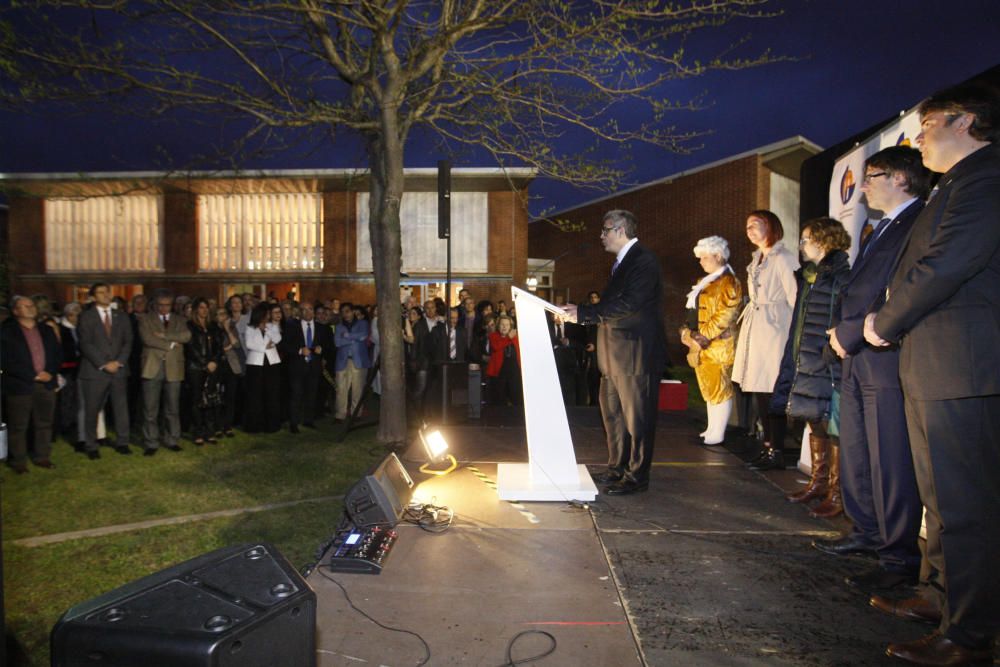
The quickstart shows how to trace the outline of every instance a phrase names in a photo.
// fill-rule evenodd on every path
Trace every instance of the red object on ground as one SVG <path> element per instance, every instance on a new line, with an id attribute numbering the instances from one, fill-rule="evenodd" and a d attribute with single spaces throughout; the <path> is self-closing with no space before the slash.
<path id="1" fill-rule="evenodd" d="M 661 411 L 683 411 L 687 409 L 688 405 L 688 384 L 681 382 L 675 382 L 661 381 L 659 389 L 659 394 L 658 409 Z"/>

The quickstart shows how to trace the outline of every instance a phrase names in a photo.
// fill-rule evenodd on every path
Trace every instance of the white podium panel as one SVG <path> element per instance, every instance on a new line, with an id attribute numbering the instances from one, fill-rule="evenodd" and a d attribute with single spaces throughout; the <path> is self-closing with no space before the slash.
<path id="1" fill-rule="evenodd" d="M 545 315 L 546 310 L 563 315 L 561 309 L 517 287 L 512 287 L 512 298 L 516 306 L 524 407 L 529 463 L 502 463 L 498 465 L 497 485 L 499 496 L 502 500 L 543 501 L 593 501 L 597 495 L 597 488 L 585 466 L 577 465 Z"/>

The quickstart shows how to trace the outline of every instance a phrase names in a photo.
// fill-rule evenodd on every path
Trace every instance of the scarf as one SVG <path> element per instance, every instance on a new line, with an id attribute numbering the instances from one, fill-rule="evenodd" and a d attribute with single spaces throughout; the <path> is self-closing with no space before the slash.
<path id="1" fill-rule="evenodd" d="M 687 310 L 697 309 L 697 299 L 700 294 L 708 285 L 727 271 L 733 272 L 727 263 L 723 267 L 711 273 L 704 276 L 697 284 L 693 286 L 691 290 L 687 295 L 687 299 L 685 307 Z"/>

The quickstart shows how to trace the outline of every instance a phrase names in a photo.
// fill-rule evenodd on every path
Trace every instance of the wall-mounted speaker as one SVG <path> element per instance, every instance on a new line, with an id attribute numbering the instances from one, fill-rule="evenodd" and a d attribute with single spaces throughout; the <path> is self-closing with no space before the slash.
<path id="1" fill-rule="evenodd" d="M 316 667 L 315 640 L 316 595 L 300 575 L 274 547 L 263 543 L 223 548 L 146 577 L 69 609 L 55 625 L 51 634 L 51 667 Z"/>

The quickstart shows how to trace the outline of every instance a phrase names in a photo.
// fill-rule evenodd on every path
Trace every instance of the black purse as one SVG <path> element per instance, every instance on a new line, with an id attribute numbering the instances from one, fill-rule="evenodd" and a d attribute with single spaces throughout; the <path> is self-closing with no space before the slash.
<path id="1" fill-rule="evenodd" d="M 208 409 L 221 406 L 223 402 L 222 390 L 221 385 L 217 382 L 213 376 L 208 376 L 205 380 L 202 389 L 201 398 L 198 407 L 202 409 Z"/>

